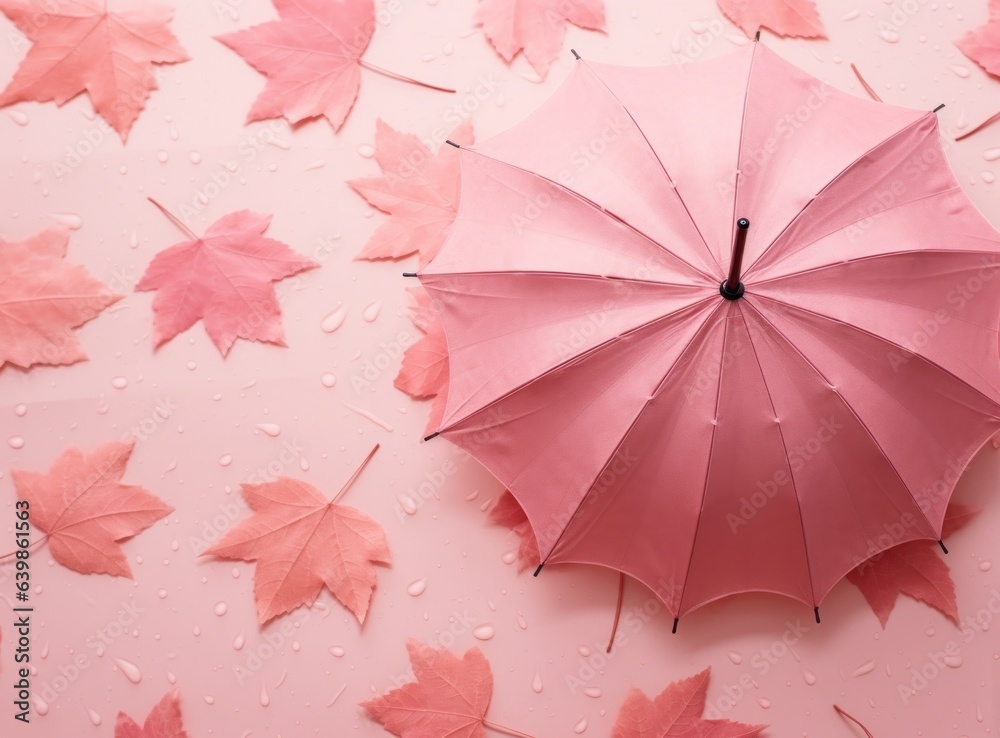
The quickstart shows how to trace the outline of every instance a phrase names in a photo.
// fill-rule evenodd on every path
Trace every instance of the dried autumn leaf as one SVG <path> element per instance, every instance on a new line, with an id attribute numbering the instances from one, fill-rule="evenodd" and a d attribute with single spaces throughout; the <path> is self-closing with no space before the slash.
<path id="1" fill-rule="evenodd" d="M 12 469 L 13 480 L 19 499 L 29 501 L 33 525 L 46 534 L 52 557 L 62 565 L 84 574 L 102 573 L 131 578 L 130 568 L 119 543 L 143 531 L 174 510 L 143 487 L 120 483 L 135 445 L 133 441 L 102 444 L 88 455 L 72 447 L 58 457 L 48 473 Z"/>
<path id="2" fill-rule="evenodd" d="M 488 661 L 479 649 L 470 649 L 460 659 L 446 649 L 435 649 L 410 639 L 406 644 L 416 681 L 360 704 L 368 714 L 392 733 L 403 738 L 427 738 L 443 736 L 458 738 L 485 738 L 485 717 L 493 692 L 493 680 Z"/>
<path id="3" fill-rule="evenodd" d="M 726 16 L 751 38 L 762 28 L 767 28 L 780 36 L 812 38 L 826 38 L 825 30 L 813 0 L 716 0 L 719 7 Z"/>
<path id="4" fill-rule="evenodd" d="M 146 718 L 143 725 L 139 726 L 132 718 L 123 712 L 119 712 L 116 720 L 114 738 L 189 738 L 184 728 L 179 700 L 176 693 L 168 693 L 155 705 Z"/>
<path id="5" fill-rule="evenodd" d="M 89 274 L 82 266 L 70 264 L 64 261 L 68 242 L 68 230 L 60 227 L 46 230 L 21 242 L 6 242 L 0 238 L 0 368 L 7 362 L 25 369 L 37 364 L 62 365 L 87 359 L 72 330 L 94 318 L 107 307 L 121 299 Z"/>
<path id="6" fill-rule="evenodd" d="M 956 594 L 949 567 L 937 553 L 938 544 L 932 541 L 920 540 L 904 543 L 886 550 L 851 571 L 846 579 L 859 588 L 884 628 L 900 594 L 905 594 L 936 609 L 957 625 L 959 620 Z M 978 514 L 977 510 L 953 503 L 947 509 L 943 527 L 942 537 L 948 537 Z"/>
<path id="7" fill-rule="evenodd" d="M 107 0 L 74 0 L 70 2 L 54 2 L 50 0 L 0 0 L 0 9 L 33 43 L 9 84 L 0 94 L 0 106 L 28 101 L 64 103 L 86 90 L 96 111 L 125 139 L 151 92 L 157 88 L 153 65 L 183 62 L 189 58 L 168 27 L 174 13 L 169 7 L 146 2 L 135 2 L 122 10 L 109 10 Z"/>
<path id="8" fill-rule="evenodd" d="M 154 318 L 154 344 L 158 347 L 202 319 L 207 333 L 224 357 L 238 337 L 285 346 L 279 306 L 272 282 L 318 266 L 316 262 L 298 254 L 282 242 L 263 236 L 271 221 L 271 216 L 247 211 L 238 211 L 222 217 L 207 230 L 204 237 L 182 242 L 158 252 L 135 287 L 137 291 L 158 290 L 153 302 Z"/>
<path id="9" fill-rule="evenodd" d="M 702 717 L 705 706 L 707 689 L 711 669 L 707 668 L 697 675 L 672 683 L 651 701 L 640 689 L 631 689 L 620 709 L 613 729 L 612 738 L 755 738 L 767 725 L 748 725 L 728 720 L 709 720 Z"/>
<path id="10" fill-rule="evenodd" d="M 520 539 L 518 554 L 518 571 L 522 572 L 528 569 L 537 567 L 540 562 L 540 555 L 535 534 L 521 506 L 509 490 L 505 490 L 499 497 L 490 512 L 489 519 L 494 523 L 505 526 L 514 532 Z"/>
<path id="11" fill-rule="evenodd" d="M 987 23 L 969 32 L 956 42 L 956 46 L 969 58 L 981 66 L 992 75 L 1000 76 L 1000 0 L 990 0 L 989 9 L 989 19 Z"/>
<path id="12" fill-rule="evenodd" d="M 379 524 L 359 510 L 327 500 L 319 490 L 303 481 L 289 478 L 280 478 L 272 482 L 241 485 L 243 496 L 255 514 L 239 524 L 220 541 L 201 554 L 256 563 L 254 589 L 259 623 L 263 624 L 302 605 L 312 606 L 325 585 L 363 624 L 377 579 L 374 563 L 390 564 L 391 559 L 385 533 Z"/>
<path id="13" fill-rule="evenodd" d="M 474 21 L 482 26 L 486 35 L 498 53 L 509 63 L 517 53 L 522 52 L 536 72 L 543 78 L 562 49 L 567 23 L 571 23 L 581 28 L 604 31 L 606 27 L 603 0 L 574 0 L 570 3 L 563 0 L 480 0 Z"/>
<path id="14" fill-rule="evenodd" d="M 356 258 L 370 260 L 400 258 L 418 252 L 421 267 L 429 262 L 443 245 L 455 218 L 459 202 L 460 176 L 459 157 L 445 145 L 434 154 L 414 135 L 401 133 L 379 119 L 376 124 L 376 160 L 382 171 L 381 176 L 350 180 L 348 184 L 371 205 L 391 215 L 376 231 Z M 474 138 L 471 121 L 466 120 L 450 133 L 450 140 L 461 145 L 471 144 Z"/>
<path id="15" fill-rule="evenodd" d="M 430 326 L 427 333 L 405 351 L 400 369 L 394 381 L 394 386 L 414 398 L 434 397 L 446 387 L 448 376 L 448 350 L 443 328 L 439 321 Z"/>

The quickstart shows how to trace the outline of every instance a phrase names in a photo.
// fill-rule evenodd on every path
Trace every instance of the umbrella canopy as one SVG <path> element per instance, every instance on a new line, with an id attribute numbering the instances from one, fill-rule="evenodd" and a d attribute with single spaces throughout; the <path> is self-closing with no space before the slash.
<path id="1" fill-rule="evenodd" d="M 969 202 L 946 161 L 935 113 L 876 103 L 834 90 L 756 42 L 724 58 L 671 67 L 630 68 L 582 61 L 548 102 L 521 123 L 488 141 L 460 149 L 462 177 L 459 215 L 441 252 L 418 275 L 440 311 L 449 346 L 450 384 L 440 433 L 479 459 L 518 498 L 534 530 L 543 562 L 594 563 L 627 573 L 653 589 L 676 618 L 722 596 L 749 591 L 777 592 L 816 606 L 848 571 L 886 548 L 914 539 L 939 539 L 945 509 L 961 471 L 1000 426 L 1000 363 L 998 355 L 1000 236 Z"/>

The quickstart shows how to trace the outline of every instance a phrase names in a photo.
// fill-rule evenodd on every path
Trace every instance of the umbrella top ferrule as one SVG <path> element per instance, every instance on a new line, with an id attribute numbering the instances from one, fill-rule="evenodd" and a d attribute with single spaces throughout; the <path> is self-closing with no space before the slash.
<path id="1" fill-rule="evenodd" d="M 720 284 L 720 293 L 726 300 L 736 300 L 743 296 L 745 289 L 744 284 L 740 281 L 742 261 L 748 229 L 751 222 L 746 218 L 739 218 L 736 223 L 737 229 L 728 278 Z"/>

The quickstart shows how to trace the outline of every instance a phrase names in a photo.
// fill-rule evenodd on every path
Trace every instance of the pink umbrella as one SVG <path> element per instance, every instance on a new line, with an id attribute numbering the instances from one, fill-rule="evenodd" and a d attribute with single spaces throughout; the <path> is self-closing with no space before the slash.
<path id="1" fill-rule="evenodd" d="M 998 351 L 1000 236 L 967 200 L 945 158 L 936 114 L 872 102 L 832 89 L 756 42 L 725 58 L 671 67 L 632 68 L 581 62 L 548 102 L 519 125 L 487 141 L 461 149 L 461 209 L 446 245 L 418 275 L 438 306 L 447 336 L 451 379 L 439 433 L 477 457 L 517 497 L 536 535 L 543 563 L 581 562 L 610 567 L 646 583 L 677 617 L 734 592 L 765 591 L 789 596 L 816 607 L 847 572 L 886 548 L 915 539 L 940 539 L 944 511 L 963 468 L 1000 426 L 1000 366 Z"/>

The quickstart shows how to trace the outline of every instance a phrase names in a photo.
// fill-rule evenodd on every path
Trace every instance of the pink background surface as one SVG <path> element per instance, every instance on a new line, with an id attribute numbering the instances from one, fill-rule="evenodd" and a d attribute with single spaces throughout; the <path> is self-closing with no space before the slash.
<path id="1" fill-rule="evenodd" d="M 988 445 L 959 484 L 956 499 L 988 507 L 948 544 L 964 632 L 924 605 L 902 597 L 884 632 L 857 589 L 842 582 L 824 602 L 822 626 L 798 603 L 757 594 L 724 600 L 693 613 L 672 637 L 670 618 L 638 583 L 627 586 L 622 627 L 627 639 L 610 657 L 603 657 L 618 580 L 611 571 L 553 566 L 536 580 L 503 560 L 518 544 L 513 534 L 488 523 L 483 507 L 502 490 L 484 470 L 444 441 L 419 443 L 429 404 L 412 401 L 393 387 L 401 338 L 416 339 L 400 272 L 416 262 L 372 263 L 351 260 L 383 218 L 347 188 L 343 180 L 379 173 L 371 155 L 375 119 L 439 142 L 468 109 L 482 138 L 507 128 L 552 94 L 571 66 L 570 45 L 590 59 L 629 64 L 671 63 L 724 54 L 745 40 L 709 0 L 664 3 L 608 0 L 608 35 L 570 29 L 564 51 L 543 83 L 521 59 L 507 67 L 472 24 L 474 1 L 402 2 L 388 24 L 376 30 L 367 61 L 460 90 L 451 96 L 363 73 L 360 98 L 339 135 L 322 119 L 292 130 L 281 121 L 242 125 L 264 78 L 210 36 L 275 18 L 273 6 L 263 1 L 178 2 L 174 30 L 194 61 L 159 70 L 160 83 L 124 146 L 95 119 L 85 95 L 64 106 L 21 104 L 0 113 L 3 153 L 0 234 L 18 240 L 61 220 L 73 226 L 68 257 L 127 298 L 77 332 L 91 360 L 70 367 L 0 370 L 0 526 L 11 549 L 14 493 L 9 468 L 46 470 L 61 450 L 134 435 L 138 442 L 124 481 L 143 485 L 175 507 L 176 513 L 124 545 L 135 580 L 80 575 L 53 564 L 43 548 L 35 557 L 35 685 L 40 695 L 81 655 L 87 664 L 25 732 L 31 735 L 112 735 L 115 714 L 122 709 L 140 720 L 176 679 L 190 736 L 386 735 L 356 704 L 405 680 L 407 636 L 460 651 L 478 645 L 490 660 L 496 682 L 489 718 L 540 737 L 575 734 L 606 736 L 629 686 L 651 693 L 711 665 L 710 702 L 722 717 L 772 725 L 766 736 L 858 736 L 831 709 L 834 701 L 866 722 L 876 735 L 983 736 L 1000 724 L 1000 627 L 1000 580 L 989 563 L 998 556 L 1000 511 L 991 498 L 1000 472 L 1000 456 Z M 300 477 L 332 496 L 376 441 L 383 447 L 344 500 L 378 520 L 387 531 L 395 562 L 384 568 L 364 627 L 329 595 L 260 629 L 254 613 L 251 565 L 196 557 L 196 541 L 245 517 L 238 483 L 275 474 Z M 289 349 L 239 341 L 224 361 L 198 325 L 153 353 L 151 341 L 151 294 L 131 290 L 154 254 L 181 239 L 175 228 L 145 200 L 150 194 L 179 214 L 227 170 L 231 182 L 187 220 L 197 232 L 234 209 L 275 213 L 269 235 L 320 261 L 323 267 L 277 284 Z M 768 47 L 839 88 L 864 94 L 848 67 L 854 61 L 885 100 L 922 109 L 948 103 L 940 115 L 945 131 L 955 132 L 1000 109 L 1000 87 L 950 43 L 986 18 L 986 1 L 896 3 L 820 1 L 830 41 L 783 40 L 764 33 Z M 1000 125 L 947 149 L 967 193 L 995 225 L 1000 225 L 1000 202 L 985 151 L 1000 146 Z M 12 24 L 1 18 L 0 79 L 9 80 L 23 53 Z M 52 167 L 89 135 L 104 138 L 80 164 L 58 178 Z M 12 638 L 4 617 L 0 678 L 10 682 Z M 343 327 L 325 334 L 320 321 L 339 306 L 348 308 Z M 920 670 L 933 676 L 904 702 L 900 694 Z M 143 678 L 133 684 L 114 660 L 135 663 Z M 139 613 L 123 634 L 114 623 L 130 606 Z M 480 641 L 471 630 L 489 623 L 496 635 Z M 347 408 L 347 404 L 375 414 L 391 431 Z M 0 577 L 4 598 L 13 593 L 8 567 Z M 4 688 L 3 735 L 13 711 Z M 422 578 L 427 590 L 411 597 L 407 586 Z M 270 437 L 255 426 L 276 423 L 281 435 Z M 415 500 L 416 513 L 403 513 L 399 498 Z M 323 386 L 324 372 L 337 376 L 334 388 Z M 886 29 L 899 34 L 894 44 L 879 36 Z M 10 436 L 23 437 L 23 449 L 6 444 Z M 439 497 L 419 492 L 428 479 Z"/>

